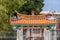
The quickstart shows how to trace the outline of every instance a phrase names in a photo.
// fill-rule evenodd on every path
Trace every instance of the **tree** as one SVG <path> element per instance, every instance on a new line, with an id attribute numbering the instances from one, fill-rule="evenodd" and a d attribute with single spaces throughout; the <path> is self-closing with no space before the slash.
<path id="1" fill-rule="evenodd" d="M 10 16 L 12 16 L 13 15 L 15 11 L 13 10 L 17 10 L 25 3 L 24 0 L 0 0 L 0 27 L 2 30 L 11 31 L 12 29 L 12 28 L 9 22 L 10 18 Z"/>
<path id="2" fill-rule="evenodd" d="M 33 10 L 38 14 L 41 10 L 42 12 L 42 7 L 44 6 L 43 1 L 45 0 L 24 0 L 27 2 L 22 6 L 21 7 L 19 10 L 21 10 L 18 12 L 21 12 L 25 14 L 27 14 L 31 13 L 32 9 Z"/>

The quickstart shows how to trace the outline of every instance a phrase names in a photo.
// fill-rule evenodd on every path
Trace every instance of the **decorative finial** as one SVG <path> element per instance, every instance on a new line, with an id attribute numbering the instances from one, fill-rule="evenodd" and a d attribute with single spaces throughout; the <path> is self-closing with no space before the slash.
<path id="1" fill-rule="evenodd" d="M 33 10 L 32 9 L 31 14 L 34 16 L 35 15 L 35 11 Z"/>

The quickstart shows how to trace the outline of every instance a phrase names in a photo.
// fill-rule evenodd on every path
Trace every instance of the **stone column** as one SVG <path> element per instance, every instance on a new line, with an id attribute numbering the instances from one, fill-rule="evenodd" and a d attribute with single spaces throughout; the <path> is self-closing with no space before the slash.
<path id="1" fill-rule="evenodd" d="M 23 29 L 24 28 L 20 27 L 19 28 L 17 31 L 17 40 L 23 40 Z"/>
<path id="2" fill-rule="evenodd" d="M 57 40 L 57 29 L 56 31 L 57 27 L 57 25 L 56 23 L 54 30 L 54 40 Z"/>
<path id="3" fill-rule="evenodd" d="M 49 30 L 45 28 L 44 29 L 44 40 L 50 40 L 50 30 Z"/>
<path id="4" fill-rule="evenodd" d="M 56 30 L 54 30 L 54 40 L 57 40 L 57 37 Z"/>

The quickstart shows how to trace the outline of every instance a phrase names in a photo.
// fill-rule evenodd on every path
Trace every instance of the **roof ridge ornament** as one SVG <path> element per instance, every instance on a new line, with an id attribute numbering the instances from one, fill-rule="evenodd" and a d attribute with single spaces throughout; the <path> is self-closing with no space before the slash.
<path id="1" fill-rule="evenodd" d="M 31 12 L 32 16 L 36 15 L 35 14 L 35 11 L 33 9 Z"/>
<path id="2" fill-rule="evenodd" d="M 24 15 L 19 13 L 19 12 L 15 10 L 15 12 L 19 15 Z"/>

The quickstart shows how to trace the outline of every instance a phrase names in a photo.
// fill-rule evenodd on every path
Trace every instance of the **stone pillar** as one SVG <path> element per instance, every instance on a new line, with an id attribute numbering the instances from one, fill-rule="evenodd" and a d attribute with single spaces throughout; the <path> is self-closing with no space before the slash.
<path id="1" fill-rule="evenodd" d="M 27 29 L 26 36 L 26 38 L 29 38 L 30 36 L 30 29 Z"/>
<path id="2" fill-rule="evenodd" d="M 54 30 L 54 40 L 57 40 L 57 29 L 56 31 L 57 27 L 57 25 L 56 23 Z"/>
<path id="3" fill-rule="evenodd" d="M 24 28 L 20 27 L 19 28 L 17 31 L 17 40 L 23 40 L 23 29 Z"/>
<path id="4" fill-rule="evenodd" d="M 57 40 L 57 37 L 56 30 L 54 30 L 54 40 Z"/>
<path id="5" fill-rule="evenodd" d="M 44 29 L 44 40 L 50 40 L 50 30 L 47 30 L 45 27 Z"/>

